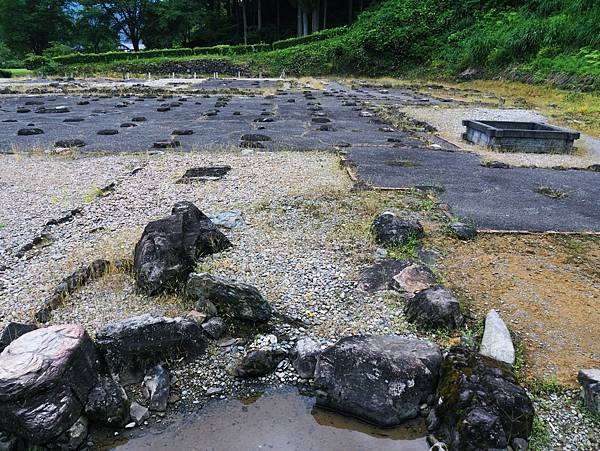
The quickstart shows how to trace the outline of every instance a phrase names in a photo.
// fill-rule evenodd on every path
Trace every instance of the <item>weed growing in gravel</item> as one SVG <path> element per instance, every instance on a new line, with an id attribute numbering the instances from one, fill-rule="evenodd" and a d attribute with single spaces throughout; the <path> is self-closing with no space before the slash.
<path id="1" fill-rule="evenodd" d="M 435 200 L 431 199 L 432 198 L 427 198 L 422 201 L 420 208 L 423 211 L 429 211 L 435 208 L 436 204 Z"/>
<path id="2" fill-rule="evenodd" d="M 404 260 L 414 260 L 418 259 L 418 252 L 420 248 L 420 242 L 418 238 L 413 234 L 411 234 L 407 242 L 401 245 L 396 246 L 392 248 L 388 249 L 388 256 L 393 259 Z"/>
<path id="3" fill-rule="evenodd" d="M 558 200 L 562 199 L 567 198 L 569 194 L 568 193 L 551 187 L 545 186 L 541 186 L 537 188 L 536 187 L 535 193 L 536 192 L 550 198 Z"/>
<path id="4" fill-rule="evenodd" d="M 94 186 L 84 194 L 83 198 L 83 202 L 87 204 L 89 204 L 93 202 L 96 198 L 100 197 L 102 192 L 101 188 Z"/>
<path id="5" fill-rule="evenodd" d="M 582 414 L 584 416 L 597 426 L 600 428 L 600 415 L 592 412 L 587 407 L 582 399 L 579 399 L 576 404 L 578 409 Z"/>
<path id="6" fill-rule="evenodd" d="M 533 451 L 541 450 L 546 448 L 550 443 L 550 435 L 547 423 L 537 415 L 534 415 L 533 425 L 529 441 L 529 449 Z"/>
<path id="7" fill-rule="evenodd" d="M 528 387 L 532 394 L 536 396 L 543 396 L 553 394 L 559 394 L 565 391 L 566 387 L 563 386 L 560 381 L 553 377 L 549 377 L 541 380 L 534 380 L 528 383 Z"/>
<path id="8" fill-rule="evenodd" d="M 462 336 L 467 338 L 474 346 L 478 346 L 481 341 L 482 340 L 485 326 L 485 321 L 482 319 L 476 321 L 469 324 L 468 321 Z"/>

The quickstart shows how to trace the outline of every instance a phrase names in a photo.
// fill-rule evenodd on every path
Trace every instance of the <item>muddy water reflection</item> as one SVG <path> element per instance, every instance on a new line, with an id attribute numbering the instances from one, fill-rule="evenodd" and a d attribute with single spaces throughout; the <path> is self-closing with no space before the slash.
<path id="1" fill-rule="evenodd" d="M 256 450 L 295 451 L 422 451 L 428 450 L 423 422 L 418 421 L 393 429 L 380 429 L 338 414 L 313 408 L 314 401 L 290 391 L 267 393 L 253 402 L 234 400 L 220 401 L 209 404 L 200 412 L 170 425 L 165 431 L 130 439 L 127 443 L 111 448 L 118 451 L 159 450 L 245 451 Z"/>

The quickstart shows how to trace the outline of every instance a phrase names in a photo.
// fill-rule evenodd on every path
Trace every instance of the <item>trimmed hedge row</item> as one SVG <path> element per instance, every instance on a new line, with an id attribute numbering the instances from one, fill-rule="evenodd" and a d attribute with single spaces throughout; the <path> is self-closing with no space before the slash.
<path id="1" fill-rule="evenodd" d="M 12 72 L 7 70 L 0 69 L 0 78 L 12 78 Z"/>
<path id="2" fill-rule="evenodd" d="M 78 64 L 101 63 L 110 63 L 120 61 L 134 61 L 140 59 L 146 59 L 158 57 L 179 57 L 209 55 L 222 55 L 243 54 L 266 51 L 271 49 L 270 44 L 256 44 L 254 45 L 221 45 L 210 47 L 182 48 L 146 50 L 135 52 L 109 52 L 97 54 L 89 53 L 78 53 L 55 57 L 53 58 L 56 63 L 63 65 Z"/>
<path id="3" fill-rule="evenodd" d="M 319 41 L 328 39 L 342 35 L 348 31 L 348 26 L 342 26 L 342 27 L 327 29 L 305 36 L 287 39 L 274 42 L 272 45 L 273 50 L 278 50 L 300 45 Z"/>
<path id="4" fill-rule="evenodd" d="M 272 44 L 236 45 L 220 45 L 209 47 L 181 48 L 146 50 L 135 52 L 109 52 L 96 54 L 92 53 L 77 53 L 54 57 L 53 61 L 60 65 L 105 63 L 110 63 L 122 61 L 133 61 L 141 59 L 145 59 L 161 57 L 168 57 L 172 58 L 193 56 L 212 55 L 235 55 L 283 49 L 303 44 L 320 41 L 341 35 L 347 31 L 349 27 L 343 26 L 343 27 L 328 29 L 302 37 L 288 39 L 277 41 Z"/>

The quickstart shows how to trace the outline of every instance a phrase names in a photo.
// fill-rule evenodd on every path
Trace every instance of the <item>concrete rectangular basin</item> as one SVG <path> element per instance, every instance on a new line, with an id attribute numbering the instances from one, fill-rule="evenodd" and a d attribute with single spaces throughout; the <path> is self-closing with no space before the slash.
<path id="1" fill-rule="evenodd" d="M 579 133 L 541 123 L 531 122 L 485 121 L 463 120 L 463 126 L 467 127 L 463 137 L 466 141 L 498 151 L 509 152 L 540 153 L 571 153 L 574 149 L 573 142 L 580 137 Z"/>

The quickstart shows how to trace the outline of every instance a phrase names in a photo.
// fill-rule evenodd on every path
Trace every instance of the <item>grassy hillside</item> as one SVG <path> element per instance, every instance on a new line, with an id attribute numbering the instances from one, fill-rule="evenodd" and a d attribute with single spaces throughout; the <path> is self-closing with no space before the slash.
<path id="1" fill-rule="evenodd" d="M 457 74 L 469 68 L 476 69 L 490 77 L 500 74 L 524 81 L 542 81 L 591 89 L 600 89 L 600 2 L 593 0 L 531 0 L 527 2 L 506 1 L 398 0 L 386 0 L 378 6 L 362 14 L 346 34 L 329 40 L 269 53 L 263 59 L 278 68 L 301 74 L 357 73 L 367 75 L 426 72 L 430 75 L 446 76 Z"/>
<path id="2" fill-rule="evenodd" d="M 478 76 L 489 78 L 497 76 L 528 82 L 545 82 L 563 87 L 574 87 L 587 90 L 600 90 L 600 3 L 596 0 L 499 0 L 384 0 L 360 15 L 356 22 L 350 27 L 323 32 L 312 37 L 286 40 L 246 51 L 247 46 L 239 46 L 239 51 L 230 51 L 228 46 L 215 46 L 219 49 L 228 47 L 227 52 L 219 51 L 221 57 L 236 63 L 248 63 L 252 71 L 278 75 L 282 70 L 294 75 L 426 75 L 430 78 L 453 76 L 471 68 Z M 57 58 L 55 63 L 93 70 L 95 63 L 100 70 L 122 69 L 129 62 L 102 55 L 77 55 Z M 156 62 L 197 58 L 198 49 L 178 49 L 131 54 L 137 64 L 147 61 Z"/>

